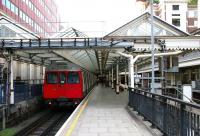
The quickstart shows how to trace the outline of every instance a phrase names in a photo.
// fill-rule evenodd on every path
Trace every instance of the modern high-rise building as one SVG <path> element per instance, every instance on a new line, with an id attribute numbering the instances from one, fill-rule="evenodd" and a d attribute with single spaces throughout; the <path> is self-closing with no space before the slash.
<path id="1" fill-rule="evenodd" d="M 200 0 L 198 0 L 198 28 L 200 28 Z"/>
<path id="2" fill-rule="evenodd" d="M 42 37 L 48 37 L 59 31 L 59 21 L 60 19 L 58 13 L 57 7 L 54 1 L 55 0 L 0 0 L 0 15 L 6 16 L 7 17 L 15 21 L 15 23 L 19 24 Z"/>

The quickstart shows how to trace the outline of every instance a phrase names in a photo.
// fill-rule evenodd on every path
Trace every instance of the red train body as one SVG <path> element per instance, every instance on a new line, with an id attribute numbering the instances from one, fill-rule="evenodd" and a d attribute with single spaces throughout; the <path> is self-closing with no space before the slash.
<path id="1" fill-rule="evenodd" d="M 86 83 L 91 81 L 89 79 L 90 76 L 88 76 L 89 74 L 80 70 L 76 71 L 62 70 L 54 71 L 46 71 L 45 74 L 45 79 L 43 87 L 43 97 L 46 102 L 48 102 L 48 104 L 57 104 L 64 103 L 68 105 L 72 105 L 77 104 L 83 99 L 88 92 L 89 88 L 93 83 L 92 81 L 92 84 Z"/>

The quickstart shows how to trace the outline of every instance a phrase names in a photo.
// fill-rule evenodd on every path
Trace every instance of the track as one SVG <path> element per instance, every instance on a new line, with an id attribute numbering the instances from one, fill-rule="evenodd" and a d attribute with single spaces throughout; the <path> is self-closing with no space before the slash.
<path id="1" fill-rule="evenodd" d="M 57 132 L 59 129 L 67 119 L 70 115 L 72 113 L 71 109 L 70 111 L 63 110 L 65 111 L 61 110 L 63 111 L 58 110 L 60 111 L 52 111 L 48 113 L 34 122 L 30 125 L 21 131 L 16 134 L 15 136 L 47 136 L 54 136 Z"/>

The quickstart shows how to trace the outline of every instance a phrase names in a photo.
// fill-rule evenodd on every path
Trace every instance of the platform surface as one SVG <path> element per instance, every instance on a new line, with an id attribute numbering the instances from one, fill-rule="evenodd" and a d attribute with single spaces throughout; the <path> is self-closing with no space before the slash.
<path id="1" fill-rule="evenodd" d="M 120 94 L 116 94 L 114 90 L 110 88 L 106 87 L 102 85 L 98 85 L 91 94 L 88 99 L 88 103 L 84 109 L 70 135 L 73 136 L 151 136 L 153 135 L 149 130 L 144 127 L 141 122 L 139 122 L 132 117 L 127 110 L 128 96 L 128 92 L 126 91 L 121 92 Z"/>

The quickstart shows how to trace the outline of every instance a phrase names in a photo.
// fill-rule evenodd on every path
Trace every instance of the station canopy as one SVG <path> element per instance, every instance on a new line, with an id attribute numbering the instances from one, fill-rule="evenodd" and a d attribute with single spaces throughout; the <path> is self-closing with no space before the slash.
<path id="1" fill-rule="evenodd" d="M 139 53 L 149 53 L 151 50 L 151 46 L 150 42 L 151 32 L 150 22 L 151 22 L 150 14 L 147 12 L 131 21 L 119 28 L 105 36 L 101 38 L 93 38 L 89 37 L 83 33 L 74 28 L 70 28 L 61 32 L 61 33 L 53 38 L 43 38 L 21 39 L 1 39 L 2 56 L 8 55 L 11 52 L 16 60 L 24 61 L 28 61 L 35 64 L 44 65 L 48 66 L 54 62 L 59 63 L 63 63 L 72 62 L 85 69 L 95 73 L 104 71 L 108 69 L 112 66 L 117 62 L 125 62 L 120 56 L 117 52 L 121 52 L 130 53 L 136 55 Z M 158 52 L 162 47 L 160 41 L 164 39 L 174 39 L 174 37 L 182 38 L 190 36 L 188 33 L 184 32 L 160 19 L 154 16 L 154 24 L 155 44 L 155 48 Z"/>

